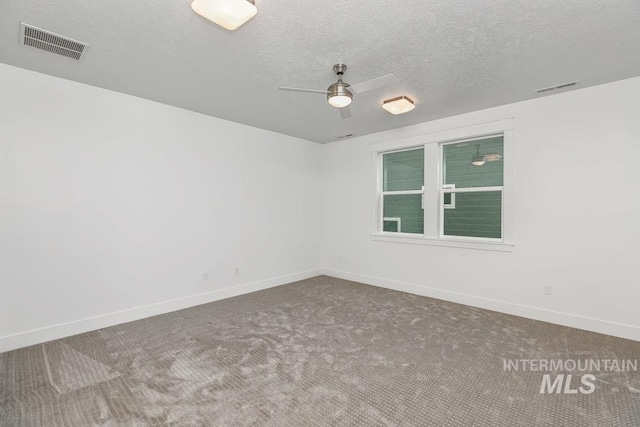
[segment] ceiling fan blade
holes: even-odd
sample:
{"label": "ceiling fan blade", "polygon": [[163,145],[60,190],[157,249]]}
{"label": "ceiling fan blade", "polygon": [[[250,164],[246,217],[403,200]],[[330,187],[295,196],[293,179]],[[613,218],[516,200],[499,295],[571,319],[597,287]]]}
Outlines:
{"label": "ceiling fan blade", "polygon": [[351,111],[349,106],[347,106],[338,109],[341,117],[343,119],[347,119],[352,117]]}
{"label": "ceiling fan blade", "polygon": [[498,153],[485,153],[484,156],[485,161],[489,161],[489,162],[502,160],[503,157],[502,154]]}
{"label": "ceiling fan blade", "polygon": [[363,82],[353,85],[348,88],[352,93],[357,94],[377,89],[389,85],[396,83],[400,80],[392,73],[380,77]]}
{"label": "ceiling fan blade", "polygon": [[315,93],[324,94],[329,93],[325,90],[306,89],[304,88],[284,87],[283,88],[282,86],[277,89],[287,91],[304,92]]}

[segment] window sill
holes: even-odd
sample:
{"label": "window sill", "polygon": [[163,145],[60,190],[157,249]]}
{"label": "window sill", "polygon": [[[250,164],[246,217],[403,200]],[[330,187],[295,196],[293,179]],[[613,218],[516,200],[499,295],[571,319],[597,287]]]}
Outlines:
{"label": "window sill", "polygon": [[499,241],[478,241],[451,239],[441,239],[425,237],[421,235],[417,235],[403,234],[395,235],[386,234],[371,234],[371,240],[375,241],[395,243],[412,244],[447,247],[490,251],[507,252],[512,252],[514,244],[506,243]]}

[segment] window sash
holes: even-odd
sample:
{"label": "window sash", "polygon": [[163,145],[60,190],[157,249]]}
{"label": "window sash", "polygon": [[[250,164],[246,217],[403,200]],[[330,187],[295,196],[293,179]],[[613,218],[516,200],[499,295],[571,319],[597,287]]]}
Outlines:
{"label": "window sash", "polygon": [[[451,140],[438,143],[438,185],[439,189],[438,200],[438,222],[437,235],[439,239],[447,240],[446,239],[494,242],[504,242],[505,236],[505,222],[504,185],[506,177],[506,170],[503,163],[502,180],[503,185],[495,186],[465,187],[458,187],[454,184],[445,184],[445,146],[452,146],[465,143],[472,145],[477,141],[481,141],[498,137],[502,137],[502,149],[504,158],[505,145],[507,144],[507,132],[502,131],[491,134]],[[462,194],[480,193],[484,192],[500,192],[500,238],[457,235],[445,234],[445,211],[446,209],[444,197],[445,194],[451,194],[451,198],[455,200],[455,194]]]}
{"label": "window sash", "polygon": [[[445,162],[445,147],[450,146],[454,146],[459,144],[472,145],[476,145],[475,142],[490,140],[496,138],[502,138],[502,150],[504,155],[506,132],[500,132],[492,134],[473,137],[455,140],[438,143],[440,149],[439,158],[439,163],[442,173],[439,177],[439,181],[443,187],[449,185],[458,186],[452,183],[445,184],[445,178],[447,166]],[[505,175],[504,164],[503,162],[502,181],[502,186],[504,186]],[[461,186],[460,188],[480,188],[478,187],[467,187]]]}
{"label": "window sash", "polygon": [[425,221],[425,202],[424,189],[424,184],[420,190],[385,191],[380,191],[379,204],[379,210],[380,214],[379,217],[378,232],[382,234],[397,235],[425,236],[424,232],[422,233],[414,233],[402,232],[400,231],[396,232],[384,231],[384,226],[385,218],[389,218],[384,216],[384,202],[385,196],[402,195],[421,195],[421,206],[423,213],[423,231],[425,225],[424,221]]}
{"label": "window sash", "polygon": [[[443,188],[440,192],[440,201],[438,235],[440,239],[468,240],[482,242],[482,241],[493,242],[503,242],[505,238],[505,218],[504,214],[505,210],[504,203],[504,186],[495,186],[493,187],[474,187],[454,189],[452,188]],[[450,194],[454,195],[457,193],[482,193],[485,192],[499,192],[501,196],[501,215],[500,228],[501,238],[484,237],[457,235],[445,234],[445,209],[447,209],[444,203],[444,194]]]}
{"label": "window sash", "polygon": [[[425,151],[424,144],[419,146],[414,146],[409,148],[398,150],[388,151],[381,153],[381,158],[382,188],[381,186],[383,192],[389,192],[412,191],[423,191],[417,188],[405,190],[385,190],[385,185],[387,181],[387,175],[388,171],[385,167],[385,156],[413,151],[421,151],[424,160]],[[424,161],[423,164],[422,171],[423,177],[422,184],[421,184],[424,189]]]}

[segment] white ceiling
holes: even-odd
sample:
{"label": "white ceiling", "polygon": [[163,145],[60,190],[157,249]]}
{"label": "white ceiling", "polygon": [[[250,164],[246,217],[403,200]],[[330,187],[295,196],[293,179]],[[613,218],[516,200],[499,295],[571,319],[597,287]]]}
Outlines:
{"label": "white ceiling", "polygon": [[[259,15],[234,33],[224,30],[192,13],[189,0],[158,1],[150,0],[3,0],[0,4],[0,62],[126,93],[222,118],[319,142],[330,142],[349,132],[357,136],[535,97],[535,89],[579,79],[583,87],[640,75],[640,2],[636,0],[526,0],[344,0],[340,1],[256,0]],[[356,96],[351,107],[353,118],[342,120],[337,110],[329,106],[322,95],[278,92],[278,85],[324,89],[336,80],[331,65],[344,61],[349,67],[344,80],[353,84],[393,72],[400,80],[395,85]],[[20,21],[91,44],[83,60],[79,62],[20,45],[19,33]],[[392,116],[380,107],[382,100],[405,94],[416,100],[416,108],[406,115]]]}

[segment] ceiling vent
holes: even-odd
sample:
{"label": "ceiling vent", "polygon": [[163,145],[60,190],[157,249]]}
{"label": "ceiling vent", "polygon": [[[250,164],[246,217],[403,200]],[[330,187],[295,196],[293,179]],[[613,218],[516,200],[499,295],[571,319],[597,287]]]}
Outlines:
{"label": "ceiling vent", "polygon": [[21,43],[25,45],[77,60],[81,59],[88,46],[89,45],[54,33],[23,23],[21,23]]}
{"label": "ceiling vent", "polygon": [[578,85],[581,82],[577,81],[572,81],[574,82],[570,82],[544,88],[539,89],[535,91],[535,93],[540,94],[552,91],[566,88]]}

